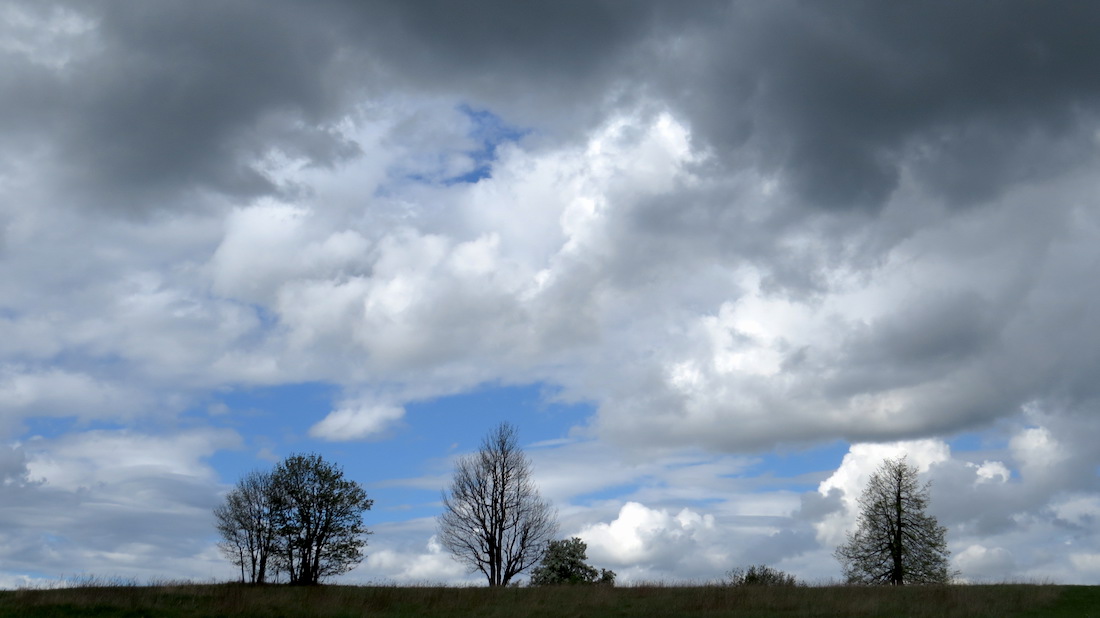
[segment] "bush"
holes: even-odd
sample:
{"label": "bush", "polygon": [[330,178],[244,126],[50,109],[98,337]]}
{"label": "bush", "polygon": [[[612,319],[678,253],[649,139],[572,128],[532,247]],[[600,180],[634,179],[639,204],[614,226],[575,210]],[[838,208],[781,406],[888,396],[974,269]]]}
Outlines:
{"label": "bush", "polygon": [[613,586],[616,574],[608,569],[597,569],[585,563],[587,546],[579,537],[572,537],[571,539],[549,542],[540,564],[533,570],[530,583],[535,586],[570,584],[597,584]]}
{"label": "bush", "polygon": [[739,587],[744,586],[804,586],[805,584],[792,575],[765,565],[752,565],[746,569],[742,568],[736,568],[727,573],[727,582],[729,586]]}

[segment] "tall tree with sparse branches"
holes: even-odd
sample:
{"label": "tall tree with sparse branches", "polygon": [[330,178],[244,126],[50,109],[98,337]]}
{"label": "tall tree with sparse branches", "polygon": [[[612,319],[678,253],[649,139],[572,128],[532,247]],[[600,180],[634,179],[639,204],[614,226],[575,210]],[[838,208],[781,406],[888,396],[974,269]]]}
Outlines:
{"label": "tall tree with sparse branches", "polygon": [[848,535],[847,542],[835,551],[849,583],[902,585],[907,584],[946,584],[951,580],[945,527],[939,525],[935,518],[925,513],[928,501],[929,484],[919,485],[917,468],[902,458],[885,460],[873,475],[859,500],[861,509],[858,528]]}
{"label": "tall tree with sparse branches", "polygon": [[450,490],[443,493],[444,512],[438,518],[440,543],[473,571],[479,571],[485,575],[490,586],[506,586],[517,575],[536,564],[557,529],[556,516],[550,504],[541,497],[531,478],[530,461],[518,446],[518,430],[506,421],[485,437],[479,451],[457,460]]}

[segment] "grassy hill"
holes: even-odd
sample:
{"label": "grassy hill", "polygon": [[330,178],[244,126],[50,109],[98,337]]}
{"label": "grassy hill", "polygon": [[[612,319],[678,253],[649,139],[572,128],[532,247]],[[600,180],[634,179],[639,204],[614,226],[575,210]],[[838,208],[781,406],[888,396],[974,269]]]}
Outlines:
{"label": "grassy hill", "polygon": [[358,616],[420,617],[429,616],[451,617],[584,616],[588,617],[677,616],[878,616],[901,617],[1046,616],[1100,617],[1100,586],[992,585],[888,588],[844,587],[752,588],[668,586],[528,588],[366,587],[338,586],[302,587],[221,585],[104,586],[0,592],[0,618],[89,617],[281,617],[340,618]]}

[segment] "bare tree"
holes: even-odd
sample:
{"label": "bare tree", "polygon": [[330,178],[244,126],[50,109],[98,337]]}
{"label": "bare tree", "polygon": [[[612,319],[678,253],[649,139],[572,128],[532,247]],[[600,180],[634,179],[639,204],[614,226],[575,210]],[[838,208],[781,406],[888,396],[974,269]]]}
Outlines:
{"label": "bare tree", "polygon": [[219,546],[224,555],[240,568],[242,583],[264,583],[271,566],[270,559],[275,547],[275,532],[273,522],[273,499],[271,475],[260,471],[253,471],[241,479],[227,495],[224,503],[215,508],[216,528],[223,538]]}
{"label": "bare tree", "polygon": [[531,479],[530,462],[517,444],[517,429],[506,421],[485,437],[479,452],[465,456],[457,462],[450,490],[443,493],[444,512],[438,518],[440,543],[473,571],[479,571],[487,577],[490,586],[503,586],[509,584],[513,577],[536,564],[557,529],[556,516],[550,504],[541,498]]}
{"label": "bare tree", "polygon": [[946,528],[940,526],[935,518],[926,514],[929,484],[918,485],[918,470],[903,458],[885,460],[872,476],[859,501],[861,511],[857,530],[849,535],[846,543],[835,552],[850,583],[903,585],[908,583],[935,584],[948,583],[952,576],[948,566],[949,556],[945,538]]}

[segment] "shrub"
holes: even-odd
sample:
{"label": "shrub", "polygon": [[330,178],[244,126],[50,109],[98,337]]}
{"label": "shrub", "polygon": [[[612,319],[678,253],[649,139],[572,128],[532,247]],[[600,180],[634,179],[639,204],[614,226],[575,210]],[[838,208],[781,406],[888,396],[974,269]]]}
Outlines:
{"label": "shrub", "polygon": [[531,584],[535,586],[569,584],[599,584],[613,586],[616,573],[607,569],[598,569],[585,563],[587,546],[579,537],[573,537],[566,540],[550,541],[543,555],[541,563],[532,571]]}
{"label": "shrub", "polygon": [[739,587],[744,586],[804,586],[805,584],[792,575],[765,565],[753,565],[746,568],[735,568],[727,573],[727,582],[729,586]]}

